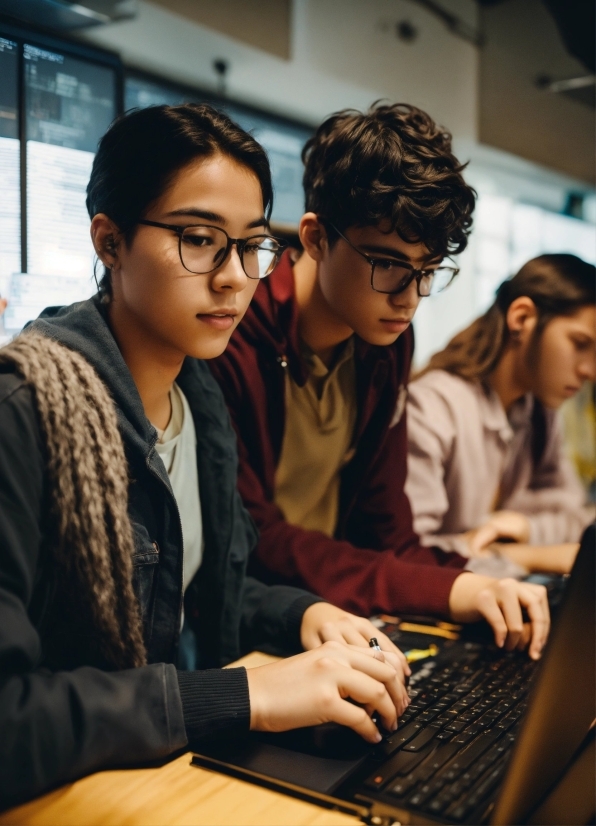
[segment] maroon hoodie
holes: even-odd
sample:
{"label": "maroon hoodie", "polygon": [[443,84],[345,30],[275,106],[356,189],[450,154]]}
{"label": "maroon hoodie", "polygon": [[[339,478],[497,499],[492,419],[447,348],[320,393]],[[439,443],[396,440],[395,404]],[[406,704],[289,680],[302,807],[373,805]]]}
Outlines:
{"label": "maroon hoodie", "polygon": [[421,546],[413,529],[411,509],[404,488],[407,466],[405,390],[413,352],[413,335],[410,328],[389,347],[371,346],[356,336],[355,359],[358,408],[354,456],[341,473],[339,516],[334,538],[289,524],[274,501],[274,479],[282,448],[285,418],[285,371],[301,386],[307,379],[306,368],[300,356],[297,307],[290,253],[285,253],[273,274],[258,285],[253,301],[223,355],[209,363],[222,388],[238,438],[240,493],[261,534],[252,562],[253,573],[266,581],[300,585],[351,612],[367,616],[379,612],[448,614],[448,593],[467,560],[458,554]]}

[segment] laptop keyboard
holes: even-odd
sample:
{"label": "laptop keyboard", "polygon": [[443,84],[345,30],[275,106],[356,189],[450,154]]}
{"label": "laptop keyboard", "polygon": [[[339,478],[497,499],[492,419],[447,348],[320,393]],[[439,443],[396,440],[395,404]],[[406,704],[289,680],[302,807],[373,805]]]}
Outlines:
{"label": "laptop keyboard", "polygon": [[510,751],[525,708],[531,677],[536,664],[525,655],[501,653],[468,643],[463,655],[452,661],[428,661],[410,678],[409,693],[412,703],[400,719],[398,730],[385,738],[375,753],[382,761],[376,771],[364,780],[365,789],[380,791],[400,807],[419,810],[454,821],[467,821],[471,815],[485,810],[494,798],[505,773]]}

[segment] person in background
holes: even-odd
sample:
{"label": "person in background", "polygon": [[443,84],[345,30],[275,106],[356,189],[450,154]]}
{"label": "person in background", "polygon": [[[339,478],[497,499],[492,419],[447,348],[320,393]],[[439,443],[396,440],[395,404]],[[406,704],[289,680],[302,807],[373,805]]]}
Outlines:
{"label": "person in background", "polygon": [[596,342],[595,267],[570,254],[548,254],[532,259],[498,289],[496,299],[488,311],[450,341],[410,385],[408,404],[408,475],[406,489],[412,505],[415,527],[426,544],[472,556],[483,554],[495,541],[494,553],[504,555],[528,571],[568,572],[573,563],[582,531],[594,517],[593,509],[585,506],[585,492],[566,456],[556,409],[595,376]]}
{"label": "person in background", "polygon": [[0,317],[3,315],[5,311],[8,304],[7,300],[3,298],[0,295]]}
{"label": "person in background", "polygon": [[452,153],[450,135],[414,106],[377,104],[367,113],[344,111],[327,118],[304,148],[306,210],[298,227],[304,252],[296,258],[286,252],[271,277],[260,285],[242,324],[233,333],[228,350],[209,363],[222,388],[237,432],[240,458],[239,490],[260,532],[251,569],[268,582],[300,585],[355,613],[370,615],[379,612],[441,615],[460,621],[489,620],[499,645],[525,646],[530,628],[522,629],[522,608],[526,606],[534,624],[529,654],[537,659],[549,625],[545,591],[511,579],[497,580],[463,570],[467,560],[460,555],[422,546],[413,529],[410,504],[404,490],[407,462],[405,399],[413,346],[411,322],[420,300],[434,288],[445,287],[457,271],[446,256],[465,249],[475,198],[462,176],[462,166]]}
{"label": "person in background", "polygon": [[[0,354],[0,808],[95,770],[164,758],[203,737],[237,736],[251,729],[275,731],[333,721],[350,726],[372,743],[382,738],[371,716],[376,709],[384,726],[391,730],[408,703],[404,682],[409,669],[401,652],[371,624],[294,587],[269,587],[244,575],[256,532],[236,490],[236,442],[221,392],[203,360],[221,354],[260,281],[273,269],[282,247],[268,232],[273,190],[265,150],[227,117],[208,106],[184,105],[136,110],[116,121],[100,142],[87,191],[92,241],[105,270],[97,297],[65,308],[50,308]],[[256,646],[295,657],[254,669],[220,668]],[[385,651],[373,651],[367,644],[374,634]]]}

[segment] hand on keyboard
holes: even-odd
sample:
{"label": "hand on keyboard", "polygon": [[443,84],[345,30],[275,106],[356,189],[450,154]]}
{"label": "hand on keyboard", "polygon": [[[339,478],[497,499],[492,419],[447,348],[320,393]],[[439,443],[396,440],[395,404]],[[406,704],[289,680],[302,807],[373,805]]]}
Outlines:
{"label": "hand on keyboard", "polygon": [[[331,722],[336,722],[351,728],[371,743],[380,742],[381,736],[371,717],[375,711],[386,730],[396,730],[398,717],[409,705],[403,670],[396,655],[333,642],[326,642],[318,648],[278,662],[247,670],[250,700],[250,725],[252,730],[274,732]],[[348,698],[359,704],[348,702]]]}
{"label": "hand on keyboard", "polygon": [[[459,622],[473,622],[483,618],[491,625],[497,646],[509,650],[525,648],[529,641],[529,654],[532,659],[539,659],[550,629],[550,616],[546,590],[544,586],[521,582],[511,579],[493,579],[464,571],[455,581],[450,594],[449,603],[452,618]],[[523,609],[527,612],[530,622],[529,628],[524,626]]]}
{"label": "hand on keyboard", "polygon": [[304,611],[300,632],[301,642],[306,651],[315,648],[326,642],[331,641],[368,648],[371,637],[377,638],[380,647],[384,653],[389,653],[395,656],[399,662],[397,666],[404,672],[406,676],[410,676],[411,670],[404,655],[396,645],[379,629],[374,626],[368,619],[352,614],[326,602],[320,602],[312,605]]}

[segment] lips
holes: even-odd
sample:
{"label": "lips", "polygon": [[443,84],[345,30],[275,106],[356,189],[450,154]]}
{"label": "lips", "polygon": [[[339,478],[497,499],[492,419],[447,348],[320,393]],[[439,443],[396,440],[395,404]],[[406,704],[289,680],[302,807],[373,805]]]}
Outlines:
{"label": "lips", "polygon": [[227,330],[233,325],[238,314],[237,310],[233,309],[223,309],[208,313],[198,313],[196,316],[198,320],[209,325],[213,328],[220,330]]}
{"label": "lips", "polygon": [[410,318],[397,318],[393,319],[380,319],[380,322],[386,330],[387,332],[396,333],[400,333],[405,331],[411,322]]}

